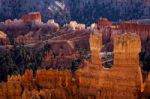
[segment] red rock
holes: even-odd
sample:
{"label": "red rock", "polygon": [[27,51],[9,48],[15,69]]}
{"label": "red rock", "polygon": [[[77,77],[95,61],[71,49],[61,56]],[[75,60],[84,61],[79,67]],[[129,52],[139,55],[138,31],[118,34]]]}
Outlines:
{"label": "red rock", "polygon": [[19,36],[16,38],[15,37],[15,42],[18,44],[25,44],[27,42],[27,38],[21,35]]}
{"label": "red rock", "polygon": [[30,12],[32,13],[28,13],[28,14],[21,17],[21,18],[23,21],[29,23],[27,22],[32,23],[37,23],[41,22],[41,14],[38,12]]}
{"label": "red rock", "polygon": [[109,22],[107,18],[102,18],[98,21],[97,26],[97,28],[100,29],[102,27],[108,27],[112,26],[112,23],[110,21]]}

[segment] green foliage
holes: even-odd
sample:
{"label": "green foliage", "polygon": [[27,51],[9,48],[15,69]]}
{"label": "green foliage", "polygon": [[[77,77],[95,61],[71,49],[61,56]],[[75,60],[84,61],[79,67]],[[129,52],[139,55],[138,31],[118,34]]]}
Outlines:
{"label": "green foliage", "polygon": [[[0,16],[1,14],[0,20],[2,21],[8,19],[12,19],[21,17],[24,14],[29,12],[40,11],[42,15],[42,17],[45,22],[49,19],[54,19],[62,25],[70,21],[71,20],[75,20],[79,22],[84,23],[88,25],[90,25],[93,21],[97,21],[100,17],[105,17],[111,20],[112,21],[127,20],[145,18],[150,18],[150,7],[142,0],[63,0],[66,6],[66,7],[64,10],[58,9],[54,2],[57,1],[63,1],[61,0],[34,0],[34,2],[33,2],[30,0],[1,0],[0,5],[1,3],[0,10]],[[48,10],[48,7],[52,7],[51,6],[55,8],[53,11]]]}
{"label": "green foliage", "polygon": [[7,79],[7,75],[13,75],[11,74],[15,75],[19,74],[19,69],[13,60],[11,56],[10,52],[5,52],[7,53],[0,53],[0,65],[1,63],[0,68],[0,73],[1,71],[0,76],[0,81],[4,81],[3,80],[5,81]]}
{"label": "green foliage", "polygon": [[50,51],[51,47],[51,45],[47,44],[46,43],[42,50],[35,52],[37,53],[31,53],[34,52],[28,49],[28,48],[23,45],[14,45],[12,49],[10,51],[8,50],[9,51],[2,53],[4,52],[0,52],[0,81],[6,81],[7,79],[7,75],[11,75],[22,74],[20,75],[24,74],[24,73],[26,69],[31,69],[35,75],[37,69],[41,67],[42,59],[43,59],[43,55],[46,51]]}
{"label": "green foliage", "polygon": [[30,62],[31,58],[31,53],[25,46],[21,45],[17,46],[15,45],[12,50],[11,53],[11,57],[12,55],[13,60],[18,67],[21,67],[19,69],[21,74],[23,74],[25,70],[28,66]]}

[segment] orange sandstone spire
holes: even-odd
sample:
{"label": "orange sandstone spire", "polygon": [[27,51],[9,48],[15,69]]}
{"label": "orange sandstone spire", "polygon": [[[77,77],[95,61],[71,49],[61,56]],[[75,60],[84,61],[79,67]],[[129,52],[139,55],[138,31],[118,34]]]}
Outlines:
{"label": "orange sandstone spire", "polygon": [[102,47],[102,34],[101,34],[96,31],[95,31],[91,33],[90,36],[90,41],[89,39],[91,53],[92,57],[92,63],[98,65],[102,64],[101,63],[100,59],[100,55],[99,54]]}

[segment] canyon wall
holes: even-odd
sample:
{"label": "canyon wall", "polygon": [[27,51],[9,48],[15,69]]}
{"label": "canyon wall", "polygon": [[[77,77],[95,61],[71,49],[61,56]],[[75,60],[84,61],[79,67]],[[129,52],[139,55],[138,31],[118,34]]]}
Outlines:
{"label": "canyon wall", "polygon": [[26,71],[26,73],[22,76],[13,76],[9,78],[7,83],[1,83],[0,88],[1,92],[0,93],[0,98],[3,99],[30,99],[34,98],[39,99],[77,99],[90,98],[94,99],[96,97],[98,90],[98,85],[99,79],[98,75],[99,75],[98,69],[97,68],[97,72],[95,72],[96,67],[94,70],[93,68],[91,73],[91,69],[82,69],[76,72],[75,75],[70,71],[68,70],[61,71],[53,70],[38,70],[36,75],[33,79],[33,76],[32,71]]}
{"label": "canyon wall", "polygon": [[138,35],[134,34],[130,34],[124,33],[126,34],[123,34],[120,36],[115,37],[114,42],[114,65],[117,66],[124,66],[124,65],[128,66],[135,65],[139,65],[139,54],[141,51],[141,44],[140,37]]}
{"label": "canyon wall", "polygon": [[72,98],[70,93],[71,91],[66,88],[71,88],[71,80],[72,78],[71,73],[70,71],[66,71],[48,70],[40,70],[36,72],[38,73],[34,79],[33,76],[32,71],[26,71],[26,73],[22,76],[13,76],[9,78],[7,83],[1,83],[0,88],[1,91],[0,96],[1,99],[34,99],[32,98],[41,99],[61,99],[61,98],[65,99]]}
{"label": "canyon wall", "polygon": [[69,70],[50,70],[52,69],[47,70],[43,69],[37,70],[36,74],[34,76],[32,72],[33,71],[27,70],[23,76],[17,75],[19,76],[12,76],[8,78],[8,82],[4,83],[0,83],[0,98],[5,99],[10,99],[14,98],[21,99],[19,98],[26,99],[30,99],[34,98],[39,99],[62,99],[60,98],[67,99],[103,99],[121,99],[119,98],[128,99],[135,99],[142,98],[142,95],[146,94],[147,97],[149,94],[149,76],[145,83],[145,87],[144,91],[141,90],[141,86],[143,82],[141,73],[141,69],[139,63],[139,59],[138,55],[141,50],[140,51],[141,46],[140,37],[135,34],[123,34],[119,36],[115,37],[114,46],[114,64],[110,69],[102,67],[100,58],[99,54],[102,44],[102,38],[101,34],[97,33],[98,34],[91,33],[90,39],[90,43],[92,58],[92,62],[88,61],[83,62],[84,66],[83,67],[78,69],[77,71],[73,72]]}
{"label": "canyon wall", "polygon": [[147,39],[150,35],[150,30],[149,26],[150,28],[149,21],[149,20],[144,19],[146,20],[142,19],[144,20],[139,20],[135,21],[131,22],[133,21],[126,21],[121,23],[119,27],[123,32],[126,32],[137,33],[140,37],[142,41],[142,42]]}
{"label": "canyon wall", "polygon": [[[131,99],[136,99],[140,97],[142,80],[141,70],[139,64],[139,59],[138,55],[140,51],[141,46],[140,41],[140,37],[135,34],[123,34],[115,38],[114,45],[114,63],[112,67],[108,69],[109,68],[104,68],[104,67],[100,69],[99,83],[100,89],[100,97],[104,99],[106,98],[111,99],[119,99],[121,98],[126,99],[130,98]],[[132,48],[133,47],[135,48]]]}
{"label": "canyon wall", "polygon": [[123,32],[135,33],[139,35],[141,40],[142,46],[142,51],[150,52],[150,46],[149,48],[150,44],[149,41],[150,43],[150,27],[149,20],[147,19],[143,20],[145,19],[141,20],[133,21],[127,21],[123,22],[119,25],[119,29]]}

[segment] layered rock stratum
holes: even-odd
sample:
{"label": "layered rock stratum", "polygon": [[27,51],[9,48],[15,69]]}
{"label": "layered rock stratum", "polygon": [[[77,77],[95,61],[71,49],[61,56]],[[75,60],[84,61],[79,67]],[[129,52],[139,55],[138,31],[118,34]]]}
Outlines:
{"label": "layered rock stratum", "polygon": [[[113,99],[127,98],[134,99],[148,99],[150,95],[149,90],[149,80],[148,69],[144,70],[143,68],[149,62],[149,35],[149,25],[148,21],[140,20],[131,21],[123,22],[115,24],[107,20],[109,19],[101,18],[99,21],[87,29],[84,24],[76,23],[78,22],[73,21],[67,24],[62,27],[58,24],[52,20],[50,20],[46,23],[42,23],[39,13],[29,13],[25,18],[17,20],[8,20],[0,23],[0,29],[2,32],[2,38],[7,38],[9,43],[2,43],[0,47],[1,55],[0,78],[1,76],[0,91],[0,99],[30,99],[34,98],[41,99],[88,99],[86,98],[93,99],[106,99],[104,98]],[[139,56],[140,52],[146,53],[143,59]],[[109,61],[111,61],[111,66],[105,66],[103,64],[109,65]],[[22,73],[15,72],[17,68]],[[107,56],[105,60],[104,58],[105,54]],[[147,75],[142,75],[143,72]],[[9,72],[11,74],[5,74]]]}
{"label": "layered rock stratum", "polygon": [[[144,90],[141,90],[142,88],[143,83],[141,69],[137,60],[138,60],[138,54],[140,51],[141,45],[139,36],[135,34],[123,34],[115,38],[114,51],[114,62],[113,67],[109,68],[111,69],[105,68],[100,64],[95,64],[92,62],[84,61],[84,67],[81,68],[74,72],[73,72],[69,70],[44,70],[46,69],[37,70],[36,74],[34,77],[31,70],[27,70],[23,76],[17,75],[19,76],[13,76],[9,77],[7,82],[5,83],[0,83],[0,97],[3,99],[10,99],[14,98],[18,99],[22,98],[23,99],[30,99],[34,98],[39,99],[79,99],[87,98],[98,99],[102,98],[105,99],[105,98],[112,99],[128,98],[133,99],[143,98],[145,99],[149,97],[149,76],[145,83],[145,85]],[[102,35],[98,35],[98,39],[97,40],[97,36],[94,41],[90,41],[91,48],[95,42],[102,42]],[[135,49],[129,49],[130,45],[134,46],[136,45]],[[125,63],[122,58],[125,58],[128,57]],[[118,53],[122,53],[121,56],[118,56]],[[93,38],[94,40],[94,36],[89,36]],[[97,51],[97,54],[99,54],[99,51]],[[134,62],[130,62],[132,59]],[[99,58],[100,60],[100,57],[96,57]],[[91,51],[93,50],[92,48]]]}

